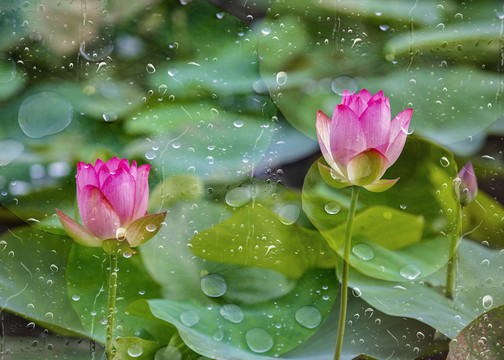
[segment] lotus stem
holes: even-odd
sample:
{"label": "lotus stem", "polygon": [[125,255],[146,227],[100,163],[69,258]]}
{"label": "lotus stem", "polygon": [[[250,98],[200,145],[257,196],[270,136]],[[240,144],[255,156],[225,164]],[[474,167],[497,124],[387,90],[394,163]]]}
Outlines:
{"label": "lotus stem", "polygon": [[460,209],[460,214],[458,219],[457,226],[460,227],[460,234],[457,234],[451,237],[450,242],[449,255],[449,259],[447,265],[446,295],[449,299],[453,299],[454,291],[455,273],[457,253],[458,246],[459,242],[462,238],[462,234],[463,228],[462,229],[463,211],[463,206]]}
{"label": "lotus stem", "polygon": [[348,295],[348,279],[350,267],[349,266],[349,261],[351,245],[352,228],[355,215],[356,207],[358,198],[359,188],[358,186],[352,186],[351,202],[347,219],[345,237],[343,260],[343,266],[341,284],[341,290],[340,307],[338,327],[336,347],[334,359],[336,360],[340,360],[342,350],[346,318]]}
{"label": "lotus stem", "polygon": [[110,261],[109,284],[108,294],[107,317],[106,335],[105,350],[107,360],[113,360],[113,347],[114,317],[116,309],[117,275],[118,277],[118,255],[114,253],[110,255]]}

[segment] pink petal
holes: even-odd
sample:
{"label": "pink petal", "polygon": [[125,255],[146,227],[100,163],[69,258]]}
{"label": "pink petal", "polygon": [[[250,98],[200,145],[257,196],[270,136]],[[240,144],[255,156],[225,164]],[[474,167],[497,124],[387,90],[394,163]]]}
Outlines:
{"label": "pink petal", "polygon": [[361,98],[361,100],[365,102],[367,104],[372,97],[372,95],[365,89],[363,89],[356,95]]}
{"label": "pink petal", "polygon": [[342,167],[346,167],[348,160],[357,154],[366,149],[366,140],[362,131],[359,119],[353,111],[348,107],[344,105],[338,105],[335,109],[331,123],[330,134],[330,144],[332,156],[335,162]]}
{"label": "pink petal", "polygon": [[150,165],[146,164],[141,166],[137,169],[136,180],[135,204],[132,218],[133,222],[134,220],[144,216],[147,210],[149,195],[148,177],[150,169]]}
{"label": "pink petal", "polygon": [[108,200],[119,217],[121,226],[126,227],[131,221],[135,204],[135,197],[136,189],[135,180],[127,171],[122,168],[120,168],[110,174],[101,187],[103,194]]}
{"label": "pink petal", "polygon": [[330,150],[330,130],[331,120],[326,114],[319,110],[317,113],[316,126],[316,130],[319,144],[322,154],[330,167],[334,164]]}
{"label": "pink petal", "polygon": [[390,130],[390,136],[389,145],[385,153],[386,156],[389,160],[389,166],[393,164],[397,159],[403,150],[407,135],[409,125],[413,110],[411,109],[406,109],[401,112],[391,121]]}
{"label": "pink petal", "polygon": [[101,168],[105,163],[100,159],[97,159],[94,166],[95,171],[98,175],[98,173]]}
{"label": "pink petal", "polygon": [[106,165],[111,172],[113,172],[118,168],[120,161],[117,157],[113,157],[113,158],[106,162]]}
{"label": "pink petal", "polygon": [[99,186],[99,182],[94,168],[92,165],[79,162],[77,166],[76,182],[77,186],[77,198],[79,199],[80,194],[80,190],[86,185],[90,185]]}
{"label": "pink petal", "polygon": [[380,100],[384,100],[385,98],[384,93],[383,95],[383,91],[379,91],[379,92],[372,96],[370,100],[368,100],[368,103],[375,102],[373,101]]}
{"label": "pink petal", "polygon": [[378,100],[369,102],[369,105],[360,118],[361,127],[366,141],[366,146],[369,148],[374,148],[383,153],[387,150],[390,134],[390,127],[391,121],[390,108],[385,103],[383,99],[378,99]]}
{"label": "pink petal", "polygon": [[102,187],[107,178],[110,176],[111,172],[106,164],[104,164],[104,166],[103,164],[98,172],[97,170],[97,174],[99,182],[99,188],[103,188]]}
{"label": "pink petal", "polygon": [[363,112],[364,112],[368,105],[365,101],[364,101],[358,96],[353,96],[353,97],[348,100],[347,100],[345,105],[349,107],[359,118]]}
{"label": "pink petal", "polygon": [[91,234],[100,239],[106,239],[115,238],[116,233],[116,229],[120,227],[120,219],[109,202],[99,188],[91,185],[86,185],[81,190],[81,201],[78,202],[79,210],[84,226]]}
{"label": "pink petal", "polygon": [[81,225],[64,213],[57,209],[55,209],[63,227],[67,233],[73,240],[82,245],[90,247],[99,247],[102,245],[102,241],[93,235]]}

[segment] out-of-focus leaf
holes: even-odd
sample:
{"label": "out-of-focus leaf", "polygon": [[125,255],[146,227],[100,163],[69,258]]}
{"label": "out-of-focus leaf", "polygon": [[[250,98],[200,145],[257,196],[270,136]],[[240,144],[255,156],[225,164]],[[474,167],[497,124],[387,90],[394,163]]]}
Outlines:
{"label": "out-of-focus leaf", "polygon": [[462,360],[469,359],[492,360],[504,357],[504,305],[492,309],[485,313],[479,316],[460,332],[450,343],[450,351],[446,360]]}
{"label": "out-of-focus leaf", "polygon": [[335,255],[326,242],[317,231],[310,230],[295,224],[287,223],[275,213],[259,203],[241,208],[233,216],[214,227],[200,233],[193,238],[190,244],[192,253],[209,260],[232,264],[259,267],[279,271],[292,278],[299,278],[307,269],[315,267],[326,268],[332,268],[335,264]]}
{"label": "out-of-focus leaf", "polygon": [[[185,343],[195,351],[209,357],[237,357],[241,359],[264,359],[263,353],[267,356],[284,353],[293,348],[315,333],[329,312],[334,301],[333,272],[317,270],[308,272],[299,280],[294,290],[283,297],[265,302],[254,304],[231,305],[227,304],[201,304],[191,299],[187,300],[173,301],[164,299],[148,300],[151,313],[161,320],[167,321],[175,325]],[[327,290],[331,284],[331,291]]]}
{"label": "out-of-focus leaf", "polygon": [[498,202],[493,199],[487,194],[480,189],[474,201],[463,208],[464,214],[464,233],[470,233],[470,238],[482,241],[486,241],[491,244],[504,248],[504,207]]}
{"label": "out-of-focus leaf", "polygon": [[374,307],[388,314],[395,316],[405,316],[419,320],[431,326],[452,339],[466,326],[479,315],[493,307],[504,305],[504,294],[502,290],[502,265],[504,257],[504,252],[499,250],[492,250],[467,240],[463,240],[458,247],[457,267],[454,300],[448,299],[444,294],[444,286],[446,282],[446,267],[439,271],[425,278],[407,283],[401,282],[391,282],[369,278],[356,271],[350,271],[350,278],[349,283],[352,288],[358,288],[364,300]]}
{"label": "out-of-focus leaf", "polygon": [[91,336],[90,332],[82,326],[78,316],[72,307],[71,301],[68,297],[65,275],[67,260],[73,241],[66,237],[55,235],[26,226],[3,233],[0,237],[0,251],[2,258],[0,265],[0,297],[1,309],[9,311],[34,321],[38,324],[60,334],[79,336]]}

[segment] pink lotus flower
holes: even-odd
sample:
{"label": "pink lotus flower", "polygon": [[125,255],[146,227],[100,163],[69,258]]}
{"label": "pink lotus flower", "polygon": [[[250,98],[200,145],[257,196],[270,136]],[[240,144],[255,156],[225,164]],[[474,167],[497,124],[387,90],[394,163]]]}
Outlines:
{"label": "pink lotus flower", "polygon": [[339,188],[355,185],[362,186],[368,190],[375,192],[382,192],[393,186],[399,179],[387,180],[380,180],[384,173],[397,159],[403,150],[412,113],[412,109],[408,109],[401,112],[391,120],[391,115],[389,99],[384,96],[382,90],[373,96],[364,88],[357,94],[344,91],[342,103],[335,108],[332,120],[320,110],[317,114],[316,127],[321,151],[329,167],[319,163],[319,169],[323,178],[329,185]]}
{"label": "pink lotus flower", "polygon": [[465,206],[472,202],[476,196],[478,190],[478,186],[476,177],[471,162],[468,162],[460,171],[458,175],[460,181],[454,183],[455,185],[455,190],[462,206]]}
{"label": "pink lotus flower", "polygon": [[56,211],[63,226],[69,236],[77,242],[85,246],[100,247],[104,240],[115,239],[122,240],[126,239],[129,246],[134,247],[146,242],[156,234],[167,213],[147,214],[147,209],[149,193],[148,180],[150,165],[143,165],[137,168],[135,160],[130,167],[127,159],[120,160],[115,157],[105,163],[99,158],[94,165],[79,162],[77,168],[77,200],[80,214],[84,227],[58,209]]}

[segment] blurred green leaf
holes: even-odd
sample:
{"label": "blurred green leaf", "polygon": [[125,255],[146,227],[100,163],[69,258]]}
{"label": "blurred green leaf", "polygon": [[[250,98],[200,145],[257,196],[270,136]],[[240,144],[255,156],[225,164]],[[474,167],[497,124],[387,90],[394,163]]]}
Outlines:
{"label": "blurred green leaf", "polygon": [[446,360],[459,360],[473,358],[473,359],[490,360],[501,358],[504,354],[504,328],[503,324],[504,318],[504,305],[492,309],[485,313],[479,316],[461,331],[450,343],[450,351]]}
{"label": "blurred green leaf", "polygon": [[349,283],[351,287],[358,288],[364,300],[374,307],[388,314],[395,316],[405,316],[419,320],[431,326],[452,339],[476,317],[491,308],[504,304],[504,294],[501,289],[502,268],[501,264],[504,258],[504,252],[487,248],[463,239],[458,248],[458,252],[454,300],[448,299],[444,294],[444,286],[446,282],[446,267],[439,271],[425,278],[407,283],[401,282],[391,282],[369,278],[356,271],[351,271]]}
{"label": "blurred green leaf", "polygon": [[279,216],[269,209],[259,204],[242,207],[231,217],[218,225],[200,233],[193,238],[190,244],[192,252],[200,257],[213,261],[248,266],[252,266],[279,271],[290,277],[297,279],[308,269],[313,267],[332,268],[335,263],[335,256],[325,241],[318,232],[304,228],[296,224],[285,224]]}
{"label": "blurred green leaf", "polygon": [[67,237],[58,236],[26,226],[13,230],[9,230],[0,236],[0,250],[2,257],[0,264],[0,300],[2,304],[1,309],[9,311],[34,321],[38,324],[60,334],[91,337],[91,333],[82,326],[78,316],[72,307],[71,301],[68,297],[65,273],[68,258],[73,241]]}
{"label": "blurred green leaf", "polygon": [[[295,289],[291,293],[273,301],[251,304],[244,304],[233,308],[215,305],[207,306],[191,299],[187,300],[173,301],[165,299],[153,300],[148,300],[151,313],[161,320],[167,321],[175,325],[185,343],[194,350],[208,357],[238,357],[242,359],[258,359],[263,358],[262,353],[266,355],[281,354],[295,347],[314,333],[328,313],[335,298],[329,295],[328,286],[333,277],[333,272],[316,270],[306,273],[298,282]],[[253,340],[255,330],[257,338]]]}

